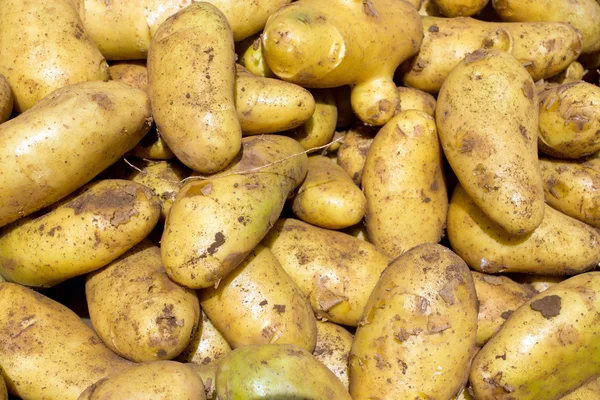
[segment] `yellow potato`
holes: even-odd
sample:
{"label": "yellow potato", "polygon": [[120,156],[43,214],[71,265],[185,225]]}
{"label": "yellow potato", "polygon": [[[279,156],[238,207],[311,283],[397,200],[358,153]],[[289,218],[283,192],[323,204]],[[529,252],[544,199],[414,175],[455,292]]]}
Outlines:
{"label": "yellow potato", "polygon": [[443,157],[433,117],[421,111],[409,110],[400,113],[394,117],[378,132],[368,152],[361,183],[367,202],[367,212],[365,218],[369,241],[393,259],[413,247],[423,243],[437,243],[442,238],[448,206],[448,198],[443,171]]}
{"label": "yellow potato", "polygon": [[0,124],[6,121],[10,118],[13,108],[13,97],[10,86],[8,82],[4,76],[0,75]]}
{"label": "yellow potato", "polygon": [[278,11],[269,18],[262,36],[264,55],[271,70],[282,79],[310,88],[328,88],[346,85],[353,85],[351,100],[353,110],[362,121],[371,125],[382,125],[394,115],[399,102],[395,83],[392,79],[395,70],[400,64],[418,51],[422,37],[422,23],[414,6],[405,1],[383,0],[356,1],[350,0],[333,0],[325,2],[318,0],[299,0]]}
{"label": "yellow potato", "polygon": [[536,293],[540,293],[557,284],[565,280],[568,277],[562,276],[536,275],[523,274],[516,274],[512,276],[514,280],[522,284],[535,291]]}
{"label": "yellow potato", "polygon": [[154,160],[169,160],[176,157],[156,129],[152,128],[131,152],[131,154],[140,158]]}
{"label": "yellow potato", "polygon": [[[112,64],[109,68],[109,71],[111,79],[125,83],[141,90],[148,91],[148,80],[146,64],[145,62],[134,62],[130,61],[128,62],[124,62]],[[101,3],[96,0],[90,0],[96,3]]]}
{"label": "yellow potato", "polygon": [[573,61],[565,70],[560,73],[549,79],[549,82],[554,83],[560,84],[560,85],[572,83],[582,80],[586,72],[586,71],[581,63],[577,61]]}
{"label": "yellow potato", "polygon": [[363,222],[360,223],[345,229],[342,232],[350,235],[356,238],[364,241],[368,241],[368,235],[366,227]]}
{"label": "yellow potato", "polygon": [[216,381],[217,363],[211,363],[204,365],[202,365],[191,363],[186,364],[195,371],[199,375],[203,382],[206,396],[206,399],[211,400],[217,400],[216,389]]}
{"label": "yellow potato", "polygon": [[337,153],[338,157],[337,162],[347,174],[351,177],[355,184],[360,185],[362,180],[364,167],[369,149],[377,132],[377,128],[361,125],[357,125],[348,131],[344,137],[343,142]]}
{"label": "yellow potato", "polygon": [[169,278],[190,288],[204,288],[218,285],[220,280],[237,267],[250,252],[263,238],[279,217],[289,193],[300,184],[306,175],[307,159],[300,144],[289,137],[275,135],[262,135],[243,138],[243,150],[238,158],[222,174],[206,179],[191,181],[180,190],[166,221],[161,243],[162,256]]}
{"label": "yellow potato", "polygon": [[0,72],[9,82],[14,98],[14,108],[17,113],[24,112],[44,97],[59,88],[81,82],[99,80],[109,80],[108,65],[99,50],[86,33],[80,18],[70,2],[66,0],[3,0],[0,9],[0,54]]}
{"label": "yellow potato", "polygon": [[560,398],[560,400],[585,400],[596,399],[600,398],[600,378],[596,378],[584,384],[569,394],[565,396]]}
{"label": "yellow potato", "polygon": [[86,324],[73,312],[66,307],[34,291],[14,283],[2,282],[0,288],[0,364],[9,392],[24,399],[75,400],[83,390],[95,382],[130,365],[128,361],[114,354]]}
{"label": "yellow potato", "polygon": [[315,103],[315,107],[314,111],[308,120],[302,125],[288,133],[296,140],[307,150],[324,145],[330,142],[334,135],[337,121],[337,108],[333,91],[329,90],[311,90]]}
{"label": "yellow potato", "polygon": [[293,211],[298,218],[315,226],[331,229],[342,229],[359,223],[364,217],[367,205],[365,196],[343,169],[333,161],[323,156],[315,155],[308,158],[308,171],[305,179],[291,203]]}
{"label": "yellow potato", "polygon": [[[223,336],[211,322],[203,311],[201,320],[188,345],[177,358],[178,361],[191,363],[202,366],[214,365],[216,370],[216,366],[219,360],[225,355],[231,351],[231,347]],[[203,382],[207,385],[206,381],[203,378]]]}
{"label": "yellow potato", "polygon": [[434,17],[442,17],[441,11],[440,11],[438,6],[435,0],[423,0],[418,10],[419,10],[419,14],[423,17],[431,16]]}
{"label": "yellow potato", "polygon": [[433,117],[435,116],[436,101],[434,97],[430,94],[421,90],[408,87],[398,87],[397,89],[400,97],[399,112],[410,110],[419,110],[424,112]]}
{"label": "yellow potato", "polygon": [[81,187],[135,146],[149,129],[151,112],[147,95],[142,91],[117,82],[87,82],[59,89],[48,96],[27,112],[0,125],[0,156],[3,171],[0,175],[0,227],[5,225],[55,202]]}
{"label": "yellow potato", "polygon": [[[202,173],[213,173],[221,170],[229,164],[240,150],[242,132],[235,107],[235,56],[232,32],[223,13],[210,3],[200,2],[186,8],[167,19],[153,37],[147,63],[152,108],[158,132],[179,160],[189,167]],[[184,64],[180,61],[185,58],[189,59]]]}
{"label": "yellow potato", "polygon": [[260,77],[275,78],[276,76],[270,69],[266,63],[263,53],[263,47],[260,34],[256,34],[236,43],[235,47],[238,58],[238,62],[253,74]]}
{"label": "yellow potato", "polygon": [[600,329],[597,320],[600,309],[600,272],[590,272],[573,277],[554,286],[534,297],[515,311],[499,331],[482,349],[476,356],[471,367],[470,380],[476,399],[485,400],[512,398],[522,400],[558,399],[590,380],[600,376]]}
{"label": "yellow potato", "polygon": [[316,342],[316,322],[309,302],[269,249],[258,244],[237,268],[222,281],[217,289],[207,288],[199,292],[201,306],[206,315],[234,349],[242,346],[254,344],[292,344],[312,352]]}
{"label": "yellow potato", "polygon": [[476,14],[482,10],[487,4],[489,0],[433,0],[436,4],[441,13],[445,16],[450,17],[467,17]]}
{"label": "yellow potato", "polygon": [[364,307],[372,290],[375,286],[380,274],[386,267],[388,263],[387,257],[376,249],[372,244],[343,233],[318,228],[294,219],[280,219],[270,231],[263,241],[263,245],[269,247],[284,269],[303,292],[309,298],[314,312],[322,319],[349,326],[356,326],[361,318]]}
{"label": "yellow potato", "polygon": [[477,206],[459,184],[455,189],[450,202],[447,223],[447,233],[453,250],[472,268],[483,273],[521,273],[551,275],[574,275],[595,267],[600,261],[600,234],[590,226],[546,206],[544,218],[541,224],[533,233],[523,236],[511,235],[490,219]]}
{"label": "yellow potato", "polygon": [[349,385],[349,380],[348,359],[352,344],[353,338],[352,334],[348,332],[345,328],[330,322],[317,321],[317,340],[315,349],[313,354],[315,358],[325,365],[330,371],[334,373],[348,391]]}
{"label": "yellow potato", "polygon": [[537,139],[538,120],[537,97],[532,79],[516,59],[508,53],[496,50],[478,50],[469,55],[454,68],[444,83],[438,97],[436,116],[439,137],[446,157],[461,184],[469,195],[487,216],[511,234],[524,235],[532,232],[541,224],[544,213],[544,199],[543,184],[538,166]]}
{"label": "yellow potato", "polygon": [[398,258],[384,270],[365,307],[362,321],[356,331],[350,355],[350,392],[354,400],[369,399],[449,399],[460,391],[466,382],[472,357],[474,353],[477,327],[477,301],[474,284],[467,266],[460,258],[447,248],[436,244],[423,244],[408,251]]}

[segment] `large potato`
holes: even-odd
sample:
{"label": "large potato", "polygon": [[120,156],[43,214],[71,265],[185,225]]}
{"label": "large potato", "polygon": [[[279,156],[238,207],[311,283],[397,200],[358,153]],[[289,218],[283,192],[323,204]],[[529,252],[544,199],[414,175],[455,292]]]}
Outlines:
{"label": "large potato", "polygon": [[342,327],[331,322],[317,321],[317,340],[315,349],[313,354],[315,358],[324,364],[343,384],[348,391],[349,385],[349,369],[348,362],[353,340],[352,334]]}
{"label": "large potato", "polygon": [[4,76],[0,75],[0,124],[6,121],[10,118],[13,108],[13,97],[12,92],[10,86],[8,82]]}
{"label": "large potato", "polygon": [[600,374],[600,327],[597,322],[600,309],[600,272],[591,272],[573,277],[554,286],[534,297],[515,311],[505,323],[476,356],[473,362],[470,375],[470,380],[476,399],[481,400],[509,399],[530,400],[552,400],[560,398],[589,380],[597,378]]}
{"label": "large potato", "polygon": [[368,152],[370,147],[377,132],[377,128],[361,125],[358,125],[348,130],[343,140],[343,143],[338,150],[337,155],[337,162],[347,174],[351,177],[355,184],[360,185],[361,183]]}
{"label": "large potato", "polygon": [[[202,366],[216,365],[222,357],[231,351],[231,347],[223,336],[211,322],[208,318],[205,313],[201,311],[201,319],[188,345],[177,358],[178,361],[191,363]],[[206,385],[206,381],[203,378],[203,381]]]}
{"label": "large potato", "polygon": [[544,198],[543,185],[538,165],[537,142],[538,116],[537,97],[533,81],[527,72],[515,58],[508,53],[496,50],[478,50],[469,55],[454,68],[442,86],[437,102],[436,121],[442,147],[449,163],[463,187],[485,214],[511,234],[522,235],[529,234],[541,224],[544,213]]}
{"label": "large potato", "polygon": [[142,91],[117,82],[86,82],[60,89],[52,93],[25,113],[0,125],[0,158],[2,165],[0,176],[0,227],[5,225],[55,202],[81,187],[135,146],[149,129],[151,118],[151,110],[147,95]]}
{"label": "large potato", "polygon": [[466,383],[470,363],[475,351],[477,324],[477,299],[472,278],[466,264],[450,250],[437,244],[424,244],[413,248],[398,258],[384,270],[365,307],[362,321],[356,331],[350,355],[350,392],[354,400],[367,399],[448,399],[457,394]]}
{"label": "large potato", "polygon": [[0,368],[6,380],[9,392],[24,399],[75,400],[83,390],[95,382],[130,365],[128,361],[114,354],[86,324],[73,312],[66,307],[34,291],[14,283],[2,282],[0,286],[0,361]]}

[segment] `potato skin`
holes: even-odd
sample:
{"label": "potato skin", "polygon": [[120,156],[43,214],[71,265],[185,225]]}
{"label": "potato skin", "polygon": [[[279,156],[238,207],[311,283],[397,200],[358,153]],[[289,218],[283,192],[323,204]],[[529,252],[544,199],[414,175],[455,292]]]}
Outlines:
{"label": "potato skin", "polygon": [[483,9],[487,4],[489,0],[434,0],[441,13],[445,16],[453,18],[456,17],[466,17],[471,16],[477,13]]}
{"label": "potato skin", "polygon": [[169,160],[177,157],[175,155],[171,150],[155,128],[154,126],[134,148],[131,152],[131,154],[139,158],[154,160]]}
{"label": "potato skin", "polygon": [[131,61],[125,62],[115,63],[109,66],[109,73],[112,80],[119,81],[144,91],[148,91],[148,80],[146,64],[145,62],[140,62]]}
{"label": "potato skin", "polygon": [[275,78],[276,76],[270,69],[267,64],[263,54],[263,47],[260,33],[256,34],[238,42],[237,42],[235,46],[239,64],[243,66],[250,72],[256,76],[271,78]]}
{"label": "potato skin", "polygon": [[[148,75],[153,114],[159,133],[179,160],[191,168],[202,173],[214,173],[226,167],[240,150],[242,133],[235,106],[235,60],[234,45],[231,30],[223,13],[209,3],[201,2],[193,4],[170,17],[161,25],[153,38],[147,61]],[[185,58],[189,61],[181,65],[180,60]]]}
{"label": "potato skin", "polygon": [[317,340],[315,349],[313,353],[314,357],[325,365],[330,371],[334,373],[348,391],[349,385],[349,372],[348,361],[353,339],[353,335],[344,328],[331,322],[317,321]]}
{"label": "potato skin", "polygon": [[343,140],[343,143],[338,150],[337,155],[337,162],[347,174],[351,177],[355,184],[360,185],[362,180],[367,155],[374,138],[378,131],[376,127],[370,127],[362,125],[357,125],[348,130]]}
{"label": "potato skin", "polygon": [[121,370],[130,365],[128,361],[114,354],[86,324],[74,313],[66,307],[32,290],[14,283],[2,282],[0,286],[0,340],[4,345],[0,347],[0,364],[10,393],[23,398],[38,398],[62,400],[76,399],[85,388],[110,374]]}
{"label": "potato skin", "polygon": [[531,234],[524,236],[511,235],[490,219],[477,206],[459,184],[455,189],[450,202],[447,223],[447,232],[452,248],[471,268],[484,273],[522,273],[552,275],[573,275],[591,269],[600,262],[600,234],[590,226],[566,215],[547,206],[542,224]]}
{"label": "potato skin", "polygon": [[483,348],[476,356],[473,362],[470,375],[470,381],[474,390],[475,398],[483,400],[500,399],[518,399],[523,400],[558,399],[600,374],[600,328],[597,323],[597,316],[600,309],[600,272],[590,272],[573,277],[554,286],[534,297],[515,311],[499,331]]}
{"label": "potato skin", "polygon": [[0,124],[6,121],[10,118],[13,108],[13,97],[10,86],[8,82],[4,76],[0,75]]}
{"label": "potato skin", "polygon": [[313,89],[311,92],[315,102],[315,107],[314,111],[308,120],[300,126],[287,133],[300,143],[306,150],[325,145],[330,142],[335,133],[338,114],[336,102],[332,90],[327,89],[317,90]]}
{"label": "potato skin", "polygon": [[[539,172],[536,134],[538,127],[537,97],[532,79],[516,59],[508,53],[496,50],[478,50],[468,56],[453,69],[441,88],[437,104],[436,119],[440,140],[446,157],[461,184],[477,205],[493,220],[511,234],[522,235],[529,234],[541,224],[544,213],[543,183]],[[499,97],[507,100],[499,102]]]}
{"label": "potato skin", "polygon": [[216,381],[217,363],[210,363],[205,365],[201,365],[192,363],[187,363],[187,365],[195,371],[199,375],[203,382],[207,400],[208,399],[211,400],[217,399],[216,390]]}
{"label": "potato skin", "polygon": [[560,398],[560,400],[587,400],[596,398],[600,398],[600,378],[596,378],[585,384],[581,386],[577,389],[565,396]]}
{"label": "potato skin", "polygon": [[410,110],[419,110],[424,112],[433,117],[435,116],[436,100],[432,95],[424,91],[418,89],[407,87],[398,87],[397,89],[400,99],[399,108],[399,112]]}
{"label": "potato skin", "polygon": [[[6,385],[3,377],[0,374],[0,400],[8,400],[8,395]],[[2,282],[1,279],[0,282]]]}
{"label": "potato skin", "polygon": [[[186,347],[176,359],[181,362],[186,362],[204,366],[214,365],[216,370],[216,366],[218,362],[223,356],[231,351],[231,347],[223,336],[211,322],[201,309],[201,320],[190,341]],[[205,380],[202,381],[206,384]]]}
{"label": "potato skin", "polygon": [[3,168],[0,177],[0,226],[5,225],[55,202],[81,187],[135,146],[149,129],[151,118],[151,110],[147,95],[143,92],[118,82],[96,82],[82,83],[56,90],[25,113],[0,125],[0,158]]}
{"label": "potato skin", "polygon": [[350,356],[350,392],[354,400],[375,398],[384,399],[449,399],[463,387],[466,382],[471,360],[474,353],[477,327],[477,301],[474,284],[467,265],[455,254],[445,247],[435,244],[423,244],[413,248],[398,258],[384,270],[365,307],[362,321],[356,331]]}

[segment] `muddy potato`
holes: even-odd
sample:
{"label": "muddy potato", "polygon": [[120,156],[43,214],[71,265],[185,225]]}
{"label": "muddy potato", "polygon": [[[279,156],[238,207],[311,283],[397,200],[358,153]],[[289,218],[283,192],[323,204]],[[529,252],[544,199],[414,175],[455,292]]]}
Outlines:
{"label": "muddy potato", "polygon": [[313,310],[319,318],[329,320],[336,323],[351,326],[357,326],[368,298],[376,284],[380,274],[388,264],[388,258],[371,244],[344,233],[322,229],[294,219],[279,219],[261,243],[271,250],[287,273],[310,300]]}
{"label": "muddy potato", "polygon": [[313,353],[314,357],[325,365],[330,371],[334,373],[348,391],[349,385],[349,379],[348,360],[353,340],[353,336],[344,328],[331,322],[317,321],[317,340],[315,349]]}
{"label": "muddy potato", "polygon": [[140,158],[154,160],[169,160],[177,157],[175,155],[171,150],[154,126],[134,148],[131,152],[132,155]]}
{"label": "muddy potato", "polygon": [[565,396],[560,398],[560,400],[587,400],[600,398],[600,378],[596,378],[584,384],[577,389]]}
{"label": "muddy potato", "polygon": [[327,89],[313,90],[311,92],[314,98],[315,104],[314,112],[306,122],[297,128],[286,133],[296,140],[307,150],[324,145],[330,142],[334,135],[337,121],[337,108],[334,95],[332,91]]}
{"label": "muddy potato", "polygon": [[405,60],[417,52],[422,40],[422,24],[416,9],[407,2],[388,0],[372,0],[365,2],[338,0],[323,2],[319,0],[300,0],[278,11],[269,18],[262,36],[264,56],[271,70],[282,79],[310,88],[328,88],[346,85],[353,85],[351,100],[353,110],[362,121],[371,125],[382,125],[394,115],[399,101],[395,84],[392,79],[395,69]]}
{"label": "muddy potato", "polygon": [[131,61],[125,62],[115,63],[109,66],[109,71],[111,79],[114,80],[119,81],[144,91],[148,91],[148,80],[146,64],[145,62],[140,62]]}
{"label": "muddy potato", "polygon": [[511,235],[494,222],[475,204],[462,187],[458,184],[451,198],[447,221],[447,233],[452,248],[471,268],[484,273],[522,273],[548,275],[573,275],[594,268],[600,261],[600,234],[588,225],[546,206],[544,218],[540,226],[530,234],[523,236]]}
{"label": "muddy potato", "polygon": [[442,14],[447,17],[467,17],[476,14],[482,10],[487,4],[489,0],[433,0]]}
{"label": "muddy potato", "polygon": [[25,399],[75,400],[83,390],[95,382],[130,365],[128,361],[114,354],[86,324],[73,312],[66,307],[34,291],[14,283],[2,282],[0,286],[0,344],[0,367],[10,393]]}
{"label": "muddy potato", "polygon": [[505,398],[524,400],[558,399],[600,374],[600,328],[597,323],[598,314],[600,310],[600,272],[590,272],[570,278],[537,295],[518,308],[476,356],[471,367],[470,380],[476,398],[481,400]]}
{"label": "muddy potato", "polygon": [[276,76],[269,68],[264,58],[262,41],[260,34],[256,34],[245,39],[235,44],[236,53],[238,56],[238,62],[254,75],[261,77],[275,78]]}
{"label": "muddy potato", "polygon": [[535,291],[535,293],[540,293],[557,284],[565,280],[568,277],[562,276],[536,275],[523,274],[512,274],[511,278],[517,282],[522,284]]}
{"label": "muddy potato", "polygon": [[[178,361],[191,363],[203,366],[216,365],[222,357],[231,351],[231,347],[223,336],[211,322],[208,318],[205,313],[201,311],[201,319],[188,345],[177,358]],[[206,385],[206,381],[203,378],[203,381]]]}
{"label": "muddy potato", "polygon": [[350,355],[350,392],[353,399],[448,399],[457,394],[466,383],[470,363],[475,351],[477,324],[477,300],[474,284],[467,265],[449,249],[437,244],[423,244],[413,248],[398,258],[384,270],[365,307],[362,320],[356,331]]}
{"label": "muddy potato", "polygon": [[436,99],[430,94],[421,90],[408,87],[398,87],[397,89],[400,97],[399,112],[410,110],[419,110],[424,112],[433,117],[435,116]]}
{"label": "muddy potato", "polygon": [[4,76],[0,75],[0,124],[6,121],[10,118],[13,108],[13,98],[10,86],[8,82]]}
{"label": "muddy potato", "polygon": [[245,346],[237,349],[228,354],[219,365],[216,378],[217,398],[222,400],[265,399],[325,399],[350,400],[351,398],[344,386],[330,370],[305,350],[293,345],[266,344]]}
{"label": "muddy potato", "polygon": [[137,399],[154,400],[170,399],[193,400],[206,400],[204,385],[200,377],[192,368],[185,364],[172,361],[156,361],[135,365],[100,380],[88,388],[79,396],[78,400],[133,400]]}
{"label": "muddy potato", "polygon": [[348,130],[337,153],[338,157],[338,163],[347,174],[351,177],[355,184],[360,185],[363,175],[364,167],[369,149],[378,130],[378,128],[361,125],[357,125]]}

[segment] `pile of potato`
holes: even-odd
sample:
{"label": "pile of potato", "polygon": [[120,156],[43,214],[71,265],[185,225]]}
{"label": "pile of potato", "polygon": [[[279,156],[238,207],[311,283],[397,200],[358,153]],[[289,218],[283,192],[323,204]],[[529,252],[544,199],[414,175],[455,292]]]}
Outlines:
{"label": "pile of potato", "polygon": [[600,271],[600,201],[600,2],[589,0],[244,0],[0,0],[0,399],[170,399],[573,400],[600,399]]}

